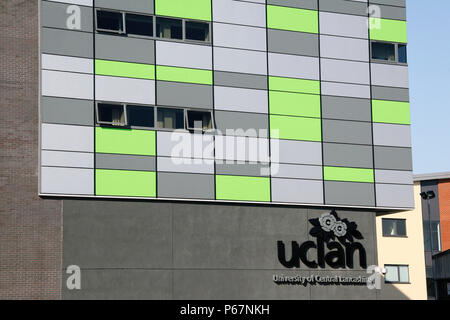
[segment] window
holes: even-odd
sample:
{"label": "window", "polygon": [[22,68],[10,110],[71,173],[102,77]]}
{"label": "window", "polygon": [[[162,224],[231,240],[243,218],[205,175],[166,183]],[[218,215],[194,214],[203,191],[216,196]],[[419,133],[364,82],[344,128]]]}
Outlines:
{"label": "window", "polygon": [[377,60],[384,61],[392,63],[400,63],[407,64],[407,48],[406,44],[402,44],[379,42],[375,42],[375,41],[371,43],[371,55],[373,60]]}
{"label": "window", "polygon": [[209,41],[209,25],[208,23],[196,22],[186,21],[185,26],[185,38],[189,40],[205,41]]}
{"label": "window", "polygon": [[143,127],[154,128],[154,108],[152,107],[137,106],[127,105],[127,118],[129,127],[130,126]]}
{"label": "window", "polygon": [[408,265],[385,265],[386,273],[385,278],[385,282],[388,283],[409,283],[409,269]]}
{"label": "window", "polygon": [[130,34],[146,36],[152,37],[153,35],[153,17],[149,16],[132,14],[127,13],[126,16],[126,30],[128,34]]}
{"label": "window", "polygon": [[406,220],[404,219],[386,219],[382,218],[382,224],[383,236],[388,237],[405,237],[406,235]]}
{"label": "window", "polygon": [[119,104],[115,104],[97,103],[97,122],[100,124],[107,124],[115,126],[126,126],[127,124],[126,114],[124,111],[124,105]]}
{"label": "window", "polygon": [[97,25],[97,30],[111,32],[120,33],[124,33],[124,29],[123,16],[121,12],[106,11],[102,10],[98,10],[96,13],[97,17],[96,21]]}
{"label": "window", "polygon": [[156,36],[160,38],[177,39],[182,39],[182,20],[177,19],[161,18],[156,18]]}
{"label": "window", "polygon": [[207,112],[203,111],[198,111],[188,110],[187,113],[187,128],[190,130],[204,130],[202,131],[210,130],[213,128],[212,119],[212,113],[208,111]]}
{"label": "window", "polygon": [[[431,221],[431,235],[433,247],[433,252],[437,252],[442,250],[441,246],[440,229],[440,222],[438,221]],[[426,251],[430,252],[431,251],[430,240],[430,229],[429,220],[424,220],[423,223],[424,242],[425,250]]]}
{"label": "window", "polygon": [[158,128],[167,129],[184,129],[184,110],[182,109],[162,108],[158,108],[157,111],[157,122]]}

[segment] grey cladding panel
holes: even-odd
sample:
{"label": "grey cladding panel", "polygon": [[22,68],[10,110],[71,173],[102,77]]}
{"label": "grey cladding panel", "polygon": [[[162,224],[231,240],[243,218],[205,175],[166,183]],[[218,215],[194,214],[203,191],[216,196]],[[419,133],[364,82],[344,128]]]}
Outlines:
{"label": "grey cladding panel", "polygon": [[330,119],[350,120],[363,121],[371,122],[371,103],[369,99],[350,98],[342,97],[322,96],[322,117]]}
{"label": "grey cladding panel", "polygon": [[214,84],[217,86],[224,86],[244,88],[254,89],[258,89],[267,90],[267,76],[238,73],[231,72],[215,71],[214,74]]}
{"label": "grey cladding panel", "polygon": [[409,89],[405,88],[384,87],[378,86],[372,86],[372,98],[376,100],[387,100],[398,101],[409,102],[410,97],[409,96]]}
{"label": "grey cladding panel", "polygon": [[389,6],[385,5],[381,5],[380,7],[381,11],[381,18],[389,19],[402,20],[406,20],[406,8],[402,7]]}
{"label": "grey cladding panel", "polygon": [[296,54],[301,55],[319,57],[319,38],[317,34],[304,33],[289,31],[268,29],[268,51],[270,52],[288,54]]}
{"label": "grey cladding panel", "polygon": [[371,123],[360,122],[352,121],[328,120],[322,120],[323,128],[323,141],[326,142],[349,143],[359,144],[363,144],[372,145],[372,132]]}
{"label": "grey cladding panel", "polygon": [[319,6],[321,11],[331,12],[345,14],[350,14],[363,16],[367,16],[367,4],[364,2],[355,1],[341,0],[319,0]]}
{"label": "grey cladding panel", "polygon": [[[67,13],[67,8],[71,5],[66,3],[61,3],[46,1],[42,1],[41,12],[41,26],[46,27],[58,28],[63,29],[67,29],[67,22],[68,18],[73,14],[71,13]],[[80,6],[81,31],[92,32],[93,30],[93,13],[92,9],[87,7]]]}
{"label": "grey cladding panel", "polygon": [[[249,136],[253,136],[268,137],[268,127],[269,127],[267,115],[263,114],[258,114],[235,112],[220,111],[216,110],[215,115],[216,128],[225,134],[227,129],[232,129],[234,130],[241,129],[244,131],[242,135]],[[239,134],[236,131],[235,134]]]}
{"label": "grey cladding panel", "polygon": [[340,205],[363,206],[375,206],[375,193],[374,184],[368,183],[339,182],[335,181],[325,181],[325,203],[332,205]]}
{"label": "grey cladding panel", "polygon": [[52,29],[43,27],[41,34],[41,52],[43,53],[56,54],[87,58],[93,58],[93,34],[91,33],[67,30]]}
{"label": "grey cladding panel", "polygon": [[384,147],[376,146],[374,148],[375,164],[375,168],[380,169],[406,170],[412,171],[412,154],[410,148]]}
{"label": "grey cladding panel", "polygon": [[354,145],[344,144],[324,143],[323,147],[324,165],[329,166],[339,166],[361,168],[373,168],[373,155],[372,146],[368,146]]}
{"label": "grey cladding panel", "polygon": [[154,1],[144,0],[131,0],[133,1],[125,0],[96,0],[94,5],[98,8],[109,8],[118,10],[122,10],[132,12],[141,13],[154,14]]}
{"label": "grey cladding panel", "polygon": [[155,157],[144,156],[128,155],[104,154],[96,153],[96,168],[101,169],[116,169],[129,170],[152,171],[156,171],[156,162]]}
{"label": "grey cladding panel", "polygon": [[154,50],[155,44],[154,40],[141,39],[114,35],[98,34],[95,35],[96,47],[96,58],[98,59],[113,60],[131,62],[151,64],[155,64],[155,54]]}
{"label": "grey cladding panel", "polygon": [[267,0],[267,4],[270,5],[274,5],[285,6],[290,7],[307,9],[316,10],[318,9],[317,0]]}
{"label": "grey cladding panel", "polygon": [[249,176],[256,176],[254,177],[263,176],[268,176],[270,172],[270,168],[268,163],[265,164],[261,163],[231,163],[233,164],[225,163],[220,164],[219,162],[216,166],[216,174],[230,175]]}
{"label": "grey cladding panel", "polygon": [[159,172],[157,177],[158,197],[194,199],[214,199],[215,187],[214,175],[198,174],[172,173],[163,173]]}
{"label": "grey cladding panel", "polygon": [[42,123],[72,124],[73,125],[94,125],[94,105],[93,101],[70,99],[47,97],[41,97],[41,119]]}
{"label": "grey cladding panel", "polygon": [[157,81],[157,104],[167,106],[175,106],[196,108],[213,109],[213,87],[209,85],[205,85],[182,83],[159,81]]}

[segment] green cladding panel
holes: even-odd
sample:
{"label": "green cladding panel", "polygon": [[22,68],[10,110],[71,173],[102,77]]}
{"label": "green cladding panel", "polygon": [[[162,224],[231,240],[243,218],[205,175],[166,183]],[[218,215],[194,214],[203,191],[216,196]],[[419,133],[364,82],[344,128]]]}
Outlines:
{"label": "green cladding panel", "polygon": [[232,176],[216,175],[216,199],[221,200],[251,201],[266,202],[270,202],[270,178],[262,177],[233,176]]}
{"label": "green cladding panel", "polygon": [[155,156],[156,152],[156,135],[154,131],[116,128],[97,127],[95,132],[96,134],[96,141],[95,146],[96,152],[101,153],[122,154]]}
{"label": "green cladding panel", "polygon": [[155,0],[155,13],[158,15],[183,18],[200,20],[211,21],[211,0]]}
{"label": "green cladding panel", "polygon": [[155,79],[155,69],[154,65],[114,61],[102,60],[95,60],[95,73],[98,75],[112,76],[133,78],[142,79]]}
{"label": "green cladding panel", "polygon": [[410,104],[407,102],[390,101],[378,100],[372,100],[372,106],[373,122],[383,123],[402,124],[410,124]]}
{"label": "green cladding panel", "polygon": [[156,173],[154,172],[133,171],[121,170],[108,170],[98,169],[95,171],[96,183],[96,194],[102,196],[119,196],[142,197],[156,197]]}
{"label": "green cladding panel", "polygon": [[372,169],[353,168],[339,167],[329,167],[325,166],[324,169],[324,180],[329,181],[342,181],[355,182],[359,182],[374,183],[374,170]]}
{"label": "green cladding panel", "polygon": [[294,31],[310,33],[318,33],[319,30],[318,25],[318,11],[294,8],[284,7],[280,6],[268,5],[267,8],[267,24],[268,28],[275,29]]}
{"label": "green cladding panel", "polygon": [[[291,140],[319,141],[323,140],[322,139],[321,126],[321,119],[298,117],[270,115],[271,138],[275,138]],[[274,130],[279,132],[277,134]]]}
{"label": "green cladding panel", "polygon": [[372,40],[387,41],[392,42],[407,43],[407,25],[406,21],[376,18],[370,18],[370,39]]}
{"label": "green cladding panel", "polygon": [[316,80],[310,80],[289,78],[270,76],[269,79],[269,90],[277,91],[294,92],[299,93],[320,94],[320,82]]}
{"label": "green cladding panel", "polygon": [[270,91],[269,98],[270,114],[287,115],[295,116],[314,117],[321,118],[321,100],[320,95],[304,94],[299,93],[281,92]]}
{"label": "green cladding panel", "polygon": [[156,68],[157,80],[166,81],[180,82],[189,83],[200,84],[213,85],[213,76],[211,70],[207,70],[186,68],[175,67],[165,66],[157,66]]}

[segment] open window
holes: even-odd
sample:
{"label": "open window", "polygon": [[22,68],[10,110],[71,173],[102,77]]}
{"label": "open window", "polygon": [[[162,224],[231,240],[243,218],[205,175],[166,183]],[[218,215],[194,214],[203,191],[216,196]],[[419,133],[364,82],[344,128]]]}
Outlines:
{"label": "open window", "polygon": [[184,129],[184,109],[164,108],[157,108],[157,124],[158,128],[165,129]]}
{"label": "open window", "polygon": [[153,17],[151,16],[139,15],[126,13],[126,28],[127,34],[139,35],[151,37],[153,36]]}
{"label": "open window", "polygon": [[396,63],[407,64],[407,45],[405,44],[390,43],[384,42],[373,41],[371,44],[371,56],[373,60],[385,61],[391,63]]}
{"label": "open window", "polygon": [[101,124],[105,124],[115,126],[127,126],[127,119],[125,111],[125,105],[120,104],[97,103],[97,123]]}
{"label": "open window", "polygon": [[209,42],[210,36],[210,32],[209,23],[198,22],[186,21],[185,24],[185,38],[188,40],[194,40],[198,41]]}
{"label": "open window", "polygon": [[398,44],[398,62],[401,63],[407,63],[407,46],[404,44]]}
{"label": "open window", "polygon": [[124,22],[123,14],[120,12],[100,10],[96,10],[96,22],[97,26],[96,27],[98,31],[101,31],[117,33],[125,33]]}
{"label": "open window", "polygon": [[133,127],[139,127],[154,128],[154,120],[155,116],[154,107],[127,105],[127,117],[128,125]]}
{"label": "open window", "polygon": [[183,31],[182,24],[182,20],[177,19],[161,18],[157,17],[156,20],[156,37],[162,38],[173,39],[183,39],[182,33]]}
{"label": "open window", "polygon": [[187,120],[187,129],[189,130],[200,131],[205,131],[212,130],[213,128],[213,121],[212,112],[210,111],[201,111],[187,110],[186,116]]}

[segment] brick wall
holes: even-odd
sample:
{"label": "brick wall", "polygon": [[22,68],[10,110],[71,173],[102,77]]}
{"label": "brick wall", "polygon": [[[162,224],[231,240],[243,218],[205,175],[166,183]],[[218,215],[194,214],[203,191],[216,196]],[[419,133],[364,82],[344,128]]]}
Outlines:
{"label": "brick wall", "polygon": [[59,299],[61,295],[61,245],[62,229],[61,200],[43,200],[38,197],[38,20],[38,0],[1,0],[0,5],[0,24],[2,31],[0,35],[0,206],[0,299]]}
{"label": "brick wall", "polygon": [[439,182],[439,203],[440,211],[441,231],[442,247],[442,251],[450,249],[450,180],[443,180]]}

